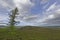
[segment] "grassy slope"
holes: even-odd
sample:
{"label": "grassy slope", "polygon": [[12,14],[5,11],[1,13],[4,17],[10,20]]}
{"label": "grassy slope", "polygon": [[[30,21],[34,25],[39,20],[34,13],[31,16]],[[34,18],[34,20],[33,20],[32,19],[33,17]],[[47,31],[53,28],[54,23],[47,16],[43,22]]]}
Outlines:
{"label": "grassy slope", "polygon": [[19,29],[17,29],[12,31],[6,28],[7,29],[0,29],[0,40],[60,40],[60,28],[59,30],[57,29],[52,29],[39,27],[23,27]]}

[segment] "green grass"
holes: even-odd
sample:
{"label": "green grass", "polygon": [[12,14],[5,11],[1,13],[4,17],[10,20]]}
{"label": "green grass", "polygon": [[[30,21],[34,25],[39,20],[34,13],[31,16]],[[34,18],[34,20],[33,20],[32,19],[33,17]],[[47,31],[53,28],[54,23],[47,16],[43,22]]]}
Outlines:
{"label": "green grass", "polygon": [[24,27],[20,28],[12,28],[14,29],[6,28],[0,28],[0,40],[60,40],[60,29],[56,28],[58,29],[52,28],[54,29],[48,28],[36,27]]}

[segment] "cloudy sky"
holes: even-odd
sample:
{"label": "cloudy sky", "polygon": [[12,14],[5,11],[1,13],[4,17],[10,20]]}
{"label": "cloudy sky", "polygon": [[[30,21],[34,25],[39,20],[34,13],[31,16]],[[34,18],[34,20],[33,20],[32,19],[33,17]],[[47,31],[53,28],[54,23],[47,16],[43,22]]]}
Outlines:
{"label": "cloudy sky", "polygon": [[0,23],[8,23],[9,15],[7,15],[11,13],[11,9],[12,10],[16,7],[17,7],[19,11],[19,15],[18,15],[17,19],[14,20],[19,21],[21,22],[17,25],[32,25],[37,26],[38,24],[38,26],[42,25],[46,26],[44,25],[55,25],[53,26],[58,25],[60,25],[60,0],[0,0]]}

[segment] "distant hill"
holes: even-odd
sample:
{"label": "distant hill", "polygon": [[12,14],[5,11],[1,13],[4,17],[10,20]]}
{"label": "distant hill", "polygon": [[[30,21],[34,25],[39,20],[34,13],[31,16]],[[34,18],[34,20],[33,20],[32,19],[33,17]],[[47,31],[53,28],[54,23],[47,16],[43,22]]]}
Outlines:
{"label": "distant hill", "polygon": [[25,39],[26,40],[60,40],[60,27],[59,29],[57,28],[52,28],[54,29],[48,28],[40,27],[28,26],[24,26],[26,27],[22,27],[18,30],[20,30],[20,36],[21,36],[23,40]]}
{"label": "distant hill", "polygon": [[0,28],[3,28],[7,26],[1,25],[0,24]]}

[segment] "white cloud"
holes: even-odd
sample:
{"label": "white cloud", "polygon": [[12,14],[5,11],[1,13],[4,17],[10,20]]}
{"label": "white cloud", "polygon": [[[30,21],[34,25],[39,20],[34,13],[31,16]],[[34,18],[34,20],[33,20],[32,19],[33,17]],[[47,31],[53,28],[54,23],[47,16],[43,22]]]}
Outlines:
{"label": "white cloud", "polygon": [[54,18],[54,15],[49,15],[48,18],[50,19]]}
{"label": "white cloud", "polygon": [[14,3],[16,7],[20,8],[21,9],[22,9],[23,5],[25,9],[25,5],[27,7],[29,7],[33,6],[33,2],[32,4],[30,0],[13,0]]}
{"label": "white cloud", "polygon": [[[47,23],[44,25],[59,25],[60,23],[60,5],[56,5],[56,3],[53,4],[53,5],[49,7],[45,14],[46,15],[48,16],[44,17],[45,18],[43,22],[41,23]],[[52,10],[52,11],[51,12],[51,10]]]}
{"label": "white cloud", "polygon": [[31,16],[25,17],[22,19],[26,19],[35,18],[39,16],[37,15],[33,15]]}
{"label": "white cloud", "polygon": [[7,4],[6,0],[0,0],[0,5],[1,5],[5,8],[12,8],[14,6],[11,6],[8,2]]}
{"label": "white cloud", "polygon": [[8,20],[8,16],[1,14],[0,15],[0,23],[6,23]]}
{"label": "white cloud", "polygon": [[46,9],[48,7],[49,3],[48,3],[42,7],[44,8],[42,9]]}
{"label": "white cloud", "polygon": [[39,3],[43,4],[47,3],[49,0],[43,0]]}
{"label": "white cloud", "polygon": [[50,6],[46,11],[54,10],[56,7],[56,2]]}
{"label": "white cloud", "polygon": [[15,5],[19,10],[20,15],[19,13],[20,17],[24,17],[30,15],[29,9],[30,11],[31,7],[35,6],[33,5],[35,4],[30,1],[30,0],[13,0],[13,1]]}

